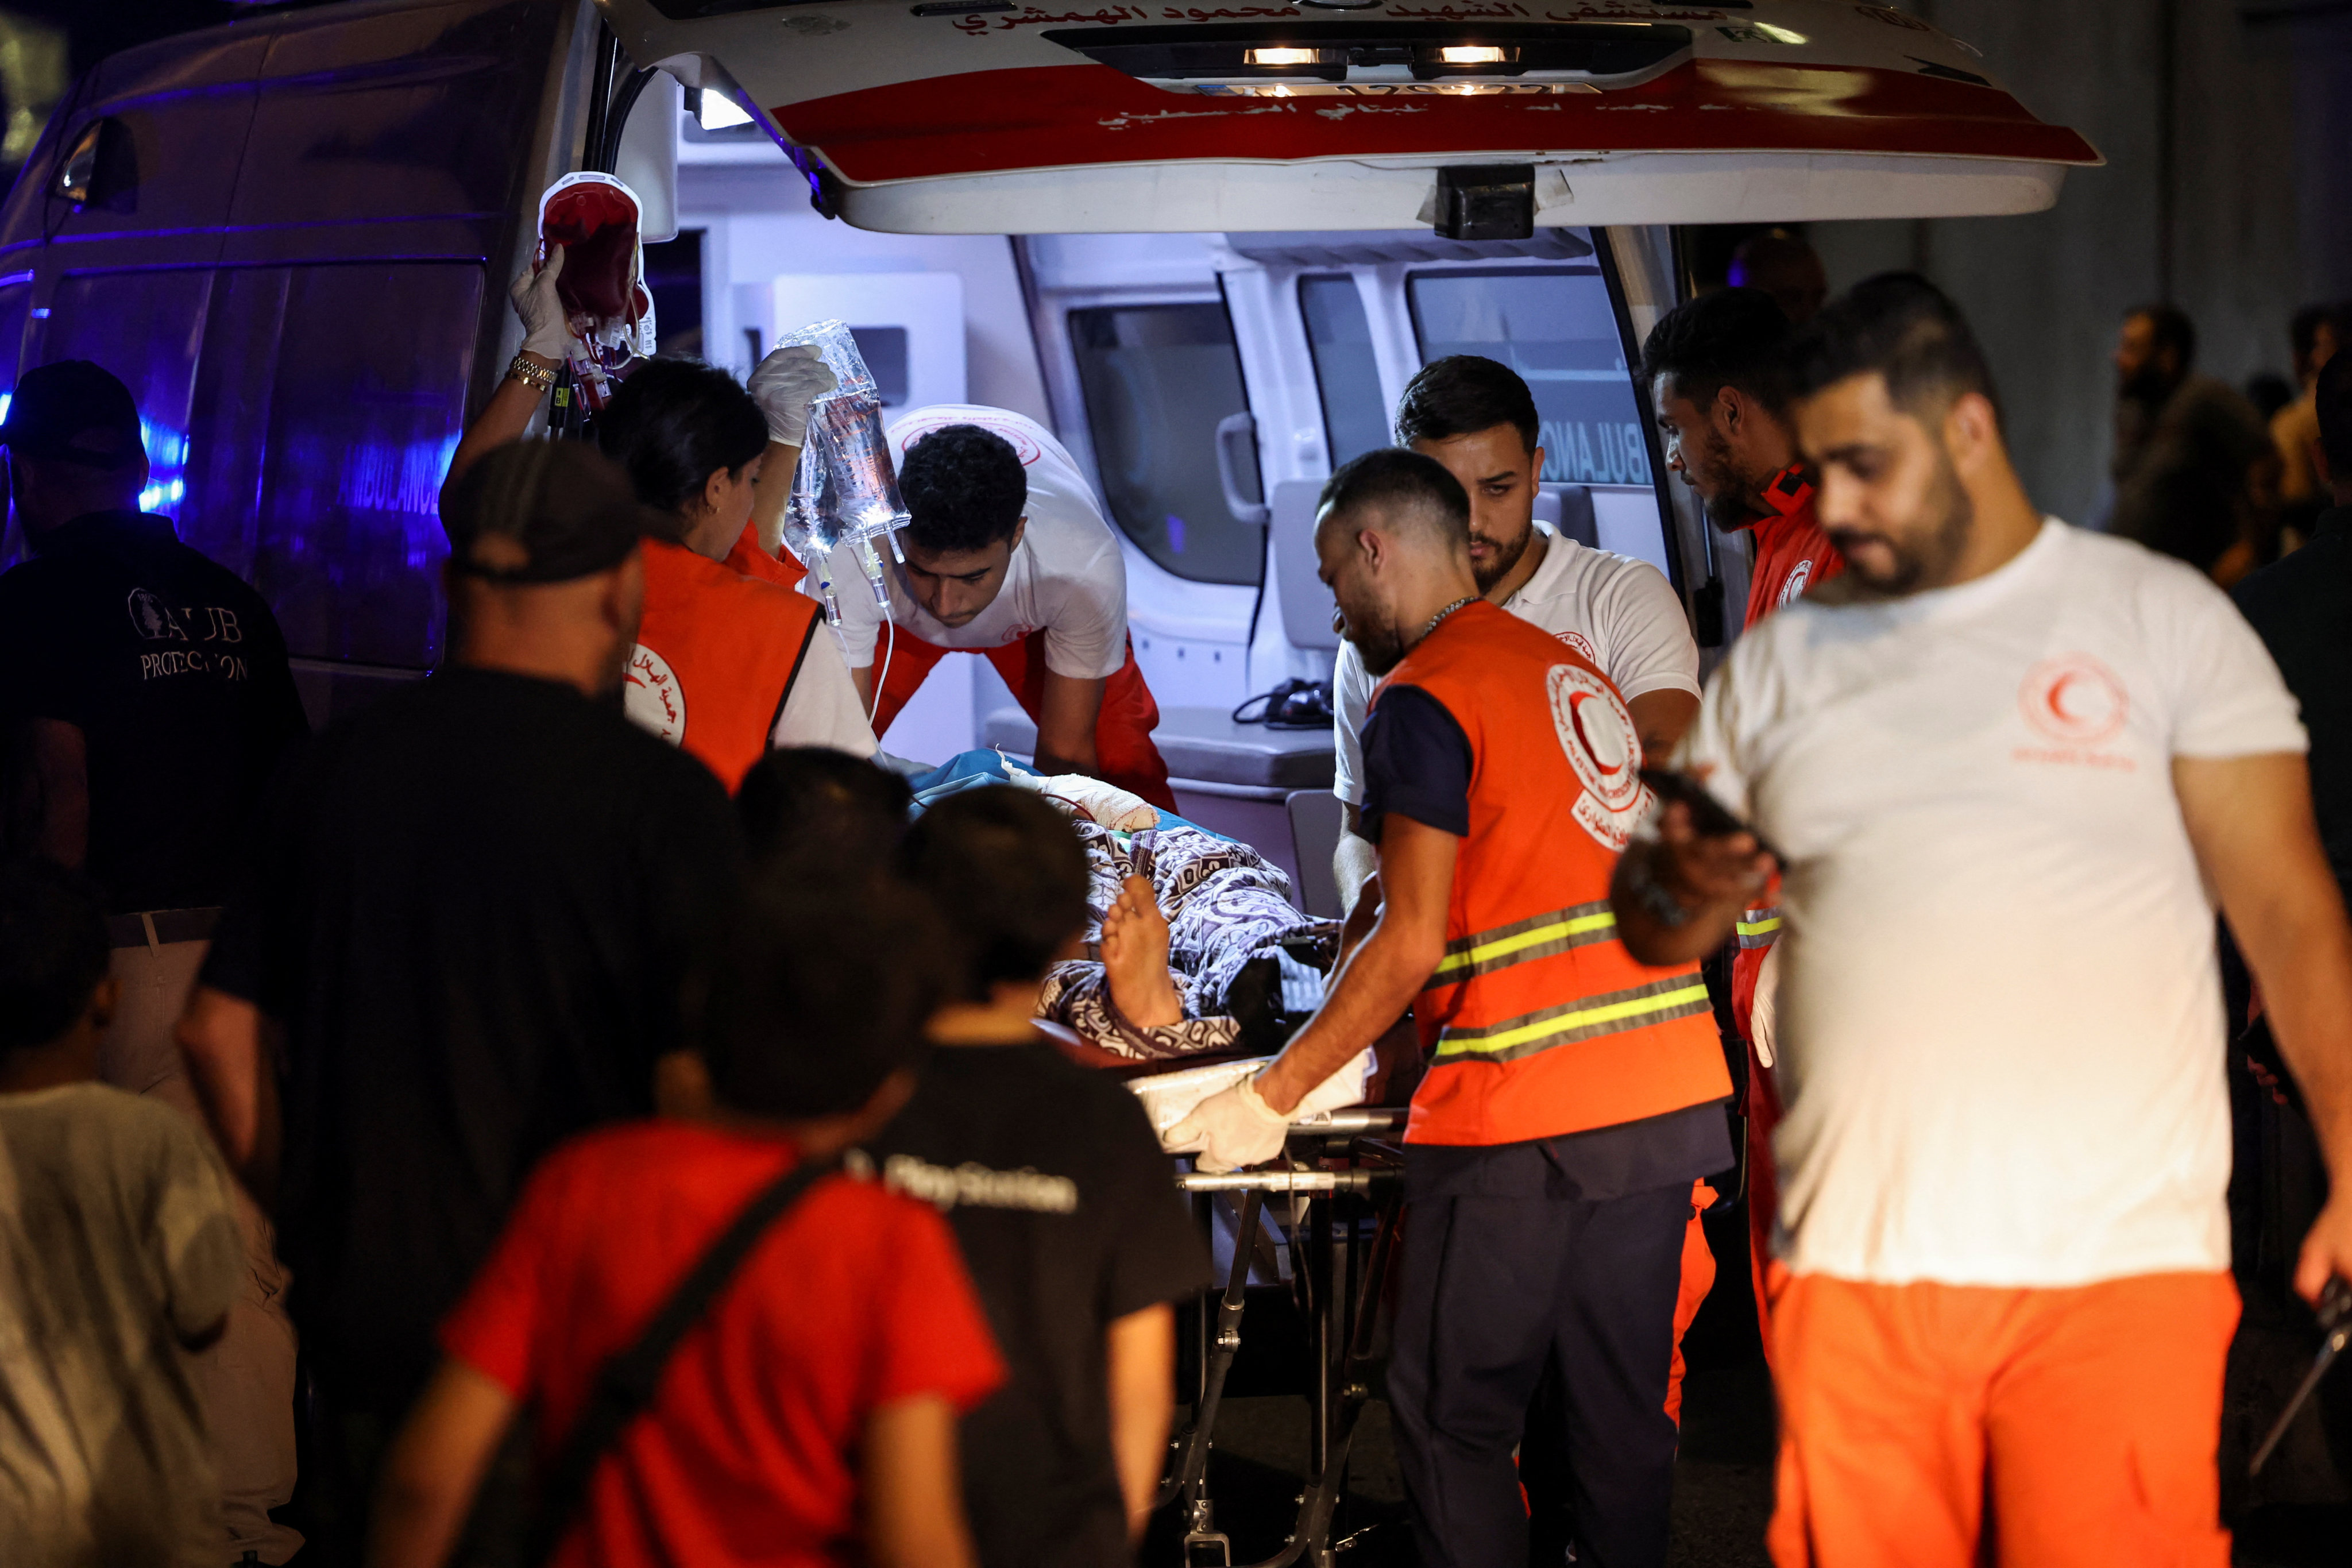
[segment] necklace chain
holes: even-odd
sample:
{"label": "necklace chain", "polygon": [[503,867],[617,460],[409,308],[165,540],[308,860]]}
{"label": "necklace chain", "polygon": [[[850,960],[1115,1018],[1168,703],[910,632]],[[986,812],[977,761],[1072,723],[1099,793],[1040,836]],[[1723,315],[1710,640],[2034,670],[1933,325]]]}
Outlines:
{"label": "necklace chain", "polygon": [[1475,601],[1475,595],[1457,599],[1436,613],[1423,628],[1417,641],[1424,639],[1435,630],[1437,626],[1457,611]]}

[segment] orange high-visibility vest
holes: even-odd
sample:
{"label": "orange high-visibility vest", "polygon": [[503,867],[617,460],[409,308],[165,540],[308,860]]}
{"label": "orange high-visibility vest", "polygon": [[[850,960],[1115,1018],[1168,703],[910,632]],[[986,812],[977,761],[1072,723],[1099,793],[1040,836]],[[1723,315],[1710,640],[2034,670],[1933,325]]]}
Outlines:
{"label": "orange high-visibility vest", "polygon": [[787,589],[745,576],[675,543],[647,539],[643,547],[646,589],[644,615],[626,675],[625,703],[630,717],[703,761],[731,791],[765,752],[823,616],[817,604]]}
{"label": "orange high-visibility vest", "polygon": [[1732,1090],[1702,976],[1696,963],[1664,970],[1641,966],[1622,945],[1607,897],[1611,875],[1628,836],[1649,805],[1635,729],[1622,700],[1596,667],[1552,636],[1480,599],[1448,616],[1381,683],[1372,702],[1399,684],[1421,688],[1455,718],[1470,746],[1469,833],[1460,845],[1449,906],[1445,955],[1413,1004],[1417,1028],[1430,1067],[1412,1102],[1407,1142],[1490,1146],[1625,1123],[1727,1097]]}

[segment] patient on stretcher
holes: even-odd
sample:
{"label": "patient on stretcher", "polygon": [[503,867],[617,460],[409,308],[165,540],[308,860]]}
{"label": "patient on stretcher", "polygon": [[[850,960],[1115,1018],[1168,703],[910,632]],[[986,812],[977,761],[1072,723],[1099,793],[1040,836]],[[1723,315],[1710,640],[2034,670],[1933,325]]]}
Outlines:
{"label": "patient on stretcher", "polygon": [[1078,775],[1037,776],[991,753],[970,753],[915,783],[919,804],[982,783],[1011,782],[1037,791],[1069,815],[1087,853],[1090,876],[1086,957],[1054,966],[1041,991],[1036,1013],[1119,1055],[1150,1060],[1240,1050],[1270,1053],[1316,1005],[1337,947],[1338,922],[1307,917],[1290,903],[1288,877],[1250,847],[1158,810],[1130,794]]}

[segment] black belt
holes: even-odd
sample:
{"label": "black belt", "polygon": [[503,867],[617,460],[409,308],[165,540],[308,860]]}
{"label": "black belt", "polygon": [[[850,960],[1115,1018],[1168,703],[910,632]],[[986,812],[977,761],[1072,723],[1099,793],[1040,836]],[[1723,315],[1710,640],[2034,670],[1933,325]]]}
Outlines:
{"label": "black belt", "polygon": [[153,910],[109,916],[106,922],[111,947],[119,949],[209,940],[219,923],[224,909],[217,906]]}

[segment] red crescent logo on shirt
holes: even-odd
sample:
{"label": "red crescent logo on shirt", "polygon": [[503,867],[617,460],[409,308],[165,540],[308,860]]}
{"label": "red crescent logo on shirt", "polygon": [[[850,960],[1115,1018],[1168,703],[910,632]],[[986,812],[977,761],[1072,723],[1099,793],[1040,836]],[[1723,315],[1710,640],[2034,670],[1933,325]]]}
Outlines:
{"label": "red crescent logo on shirt", "polygon": [[2018,694],[2021,711],[2031,727],[2047,738],[2070,745],[2089,746],[2107,740],[2122,729],[2129,714],[2128,696],[2123,682],[2105,664],[2089,654],[2077,652],[2061,655],[2037,663],[2027,674]]}
{"label": "red crescent logo on shirt", "polygon": [[1558,634],[1559,639],[1583,658],[1596,665],[1600,662],[1592,645],[1581,633],[1571,630]]}
{"label": "red crescent logo on shirt", "polygon": [[1810,557],[1798,562],[1782,585],[1777,597],[1776,607],[1785,608],[1803,595],[1808,585],[1814,566]]}
{"label": "red crescent logo on shirt", "polygon": [[625,673],[624,707],[627,719],[673,744],[680,744],[688,721],[684,689],[668,663],[656,652],[642,644],[635,645]]}
{"label": "red crescent logo on shirt", "polygon": [[1620,853],[1647,802],[1648,792],[1639,780],[1640,743],[1630,713],[1613,689],[1602,678],[1579,666],[1554,665],[1548,673],[1548,691],[1559,742],[1583,790],[1572,811],[1580,823],[1602,847]]}

